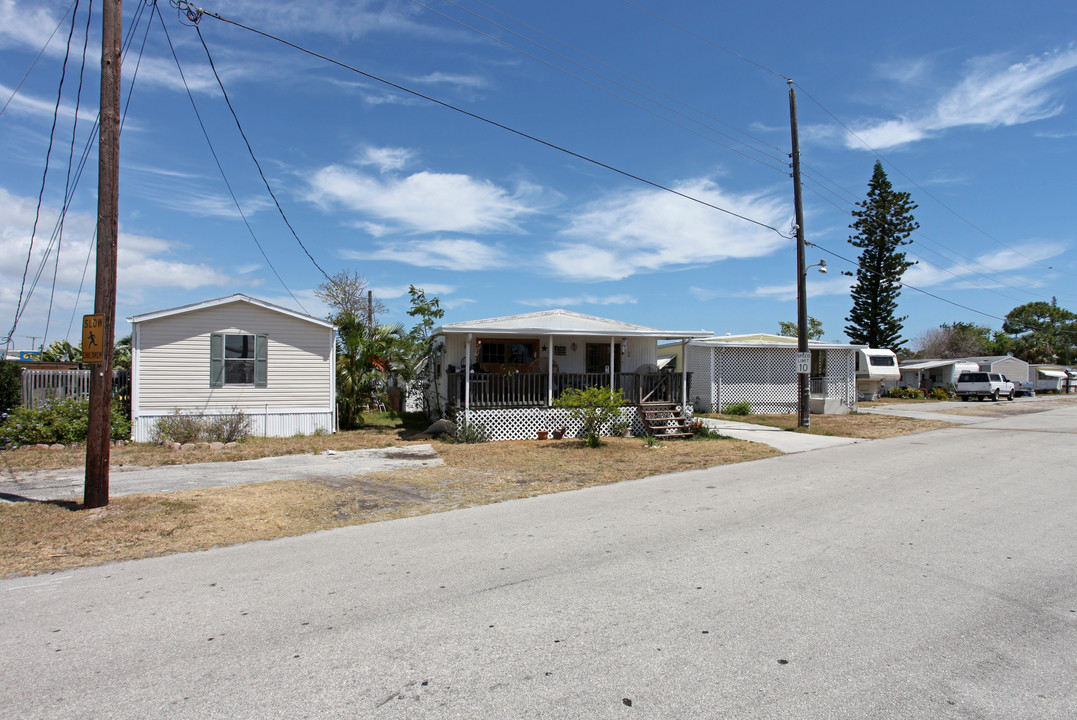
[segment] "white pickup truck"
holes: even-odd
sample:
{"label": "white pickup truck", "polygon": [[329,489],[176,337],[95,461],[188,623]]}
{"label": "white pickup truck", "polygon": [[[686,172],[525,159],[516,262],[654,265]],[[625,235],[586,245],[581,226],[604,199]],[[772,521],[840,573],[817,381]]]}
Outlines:
{"label": "white pickup truck", "polygon": [[998,373],[978,372],[964,372],[959,375],[956,385],[956,394],[965,402],[971,397],[976,397],[981,401],[987,398],[997,401],[1003,396],[1012,401],[1016,394],[1014,384]]}

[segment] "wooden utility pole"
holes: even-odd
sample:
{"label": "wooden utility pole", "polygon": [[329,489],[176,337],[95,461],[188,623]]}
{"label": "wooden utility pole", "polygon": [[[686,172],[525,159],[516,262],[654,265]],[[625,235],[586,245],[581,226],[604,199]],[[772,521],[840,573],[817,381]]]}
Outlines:
{"label": "wooden utility pole", "polygon": [[[798,346],[797,355],[798,399],[798,427],[808,428],[810,424],[810,354],[808,342],[808,316],[806,302],[806,277],[804,227],[796,98],[792,80],[788,80],[790,115],[791,122],[792,162],[794,189],[797,255]],[[806,357],[808,366],[804,367]]]}
{"label": "wooden utility pole", "polygon": [[109,467],[111,426],[112,376],[115,324],[118,215],[119,133],[121,98],[120,86],[122,30],[122,0],[104,0],[101,66],[101,81],[96,282],[94,313],[104,317],[101,341],[103,353],[102,362],[91,366],[91,378],[85,475],[84,506],[87,510],[108,505]]}

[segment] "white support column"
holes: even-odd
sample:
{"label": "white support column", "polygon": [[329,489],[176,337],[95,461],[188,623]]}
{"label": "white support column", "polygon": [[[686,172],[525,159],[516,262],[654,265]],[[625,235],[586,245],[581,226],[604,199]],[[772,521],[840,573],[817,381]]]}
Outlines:
{"label": "white support column", "polygon": [[553,399],[553,370],[554,362],[553,358],[554,354],[554,336],[550,335],[547,342],[548,354],[548,400],[547,407],[552,407]]}
{"label": "white support column", "polygon": [[465,423],[470,424],[470,388],[471,364],[471,350],[472,334],[468,332],[465,356],[465,367],[464,371],[465,377],[465,386],[464,411]]}
{"label": "white support column", "polygon": [[682,395],[681,402],[683,411],[687,412],[688,403],[687,390],[687,346],[688,340],[682,337],[681,344],[681,351]]}
{"label": "white support column", "polygon": [[611,336],[610,340],[609,367],[611,396],[615,387],[614,379],[616,363],[615,362],[615,337]]}

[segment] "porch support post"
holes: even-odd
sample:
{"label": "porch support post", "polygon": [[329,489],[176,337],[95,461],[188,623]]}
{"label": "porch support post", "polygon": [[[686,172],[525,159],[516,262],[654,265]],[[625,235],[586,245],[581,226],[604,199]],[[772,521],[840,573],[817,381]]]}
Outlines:
{"label": "porch support post", "polygon": [[553,399],[553,371],[554,337],[551,333],[548,337],[547,347],[548,349],[548,388],[547,407],[552,407]]}
{"label": "porch support post", "polygon": [[682,393],[681,397],[682,403],[682,407],[686,413],[688,404],[687,391],[687,350],[688,338],[681,338],[681,369]]}
{"label": "porch support post", "polygon": [[614,354],[615,350],[615,337],[611,336],[610,341],[610,347],[609,362],[610,384],[611,396],[615,388],[615,382],[614,380],[616,363]]}
{"label": "porch support post", "polygon": [[471,360],[471,348],[472,334],[468,332],[467,337],[465,360],[465,387],[464,410],[465,423],[470,424],[470,392]]}

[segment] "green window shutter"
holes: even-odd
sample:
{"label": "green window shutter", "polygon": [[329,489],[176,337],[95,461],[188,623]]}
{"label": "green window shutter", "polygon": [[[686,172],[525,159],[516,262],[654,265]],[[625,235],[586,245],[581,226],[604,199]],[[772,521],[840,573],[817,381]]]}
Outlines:
{"label": "green window shutter", "polygon": [[224,378],[224,335],[219,333],[212,333],[210,339],[210,387],[219,387],[223,386]]}
{"label": "green window shutter", "polygon": [[255,353],[255,387],[267,387],[268,347],[268,334],[256,334]]}

